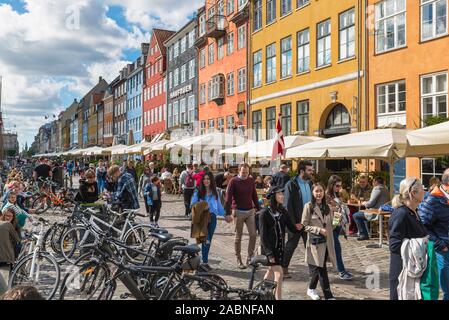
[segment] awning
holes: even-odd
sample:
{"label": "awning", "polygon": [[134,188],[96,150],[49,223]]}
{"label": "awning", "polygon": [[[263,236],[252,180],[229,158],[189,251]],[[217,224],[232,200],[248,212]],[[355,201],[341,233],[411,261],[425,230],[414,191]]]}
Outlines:
{"label": "awning", "polygon": [[146,141],[142,141],[142,142],[129,147],[126,150],[126,154],[140,154],[145,150],[150,148],[151,144],[151,143]]}
{"label": "awning", "polygon": [[85,156],[100,155],[103,149],[103,148],[97,146],[93,146],[95,147],[91,147],[86,149],[85,148],[82,154]]}
{"label": "awning", "polygon": [[419,157],[430,156],[437,156],[442,155],[449,154],[449,122],[442,123],[430,126],[420,129],[409,132],[407,136],[409,144],[409,149],[407,153],[408,156],[415,156]]}
{"label": "awning", "polygon": [[208,133],[208,134],[190,137],[177,141],[167,144],[166,148],[169,149],[176,147],[187,149],[196,148],[200,149],[204,147],[211,148],[217,148],[230,147],[238,145],[245,143],[245,138],[240,136],[227,134],[219,132]]}
{"label": "awning", "polygon": [[161,140],[155,143],[151,143],[149,148],[144,150],[142,154],[146,155],[152,152],[156,152],[163,151],[168,143],[169,143],[173,141],[165,140]]}

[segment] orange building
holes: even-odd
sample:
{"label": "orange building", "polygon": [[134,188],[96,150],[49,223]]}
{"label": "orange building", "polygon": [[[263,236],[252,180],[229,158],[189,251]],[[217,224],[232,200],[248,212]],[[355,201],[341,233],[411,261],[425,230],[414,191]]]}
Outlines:
{"label": "orange building", "polygon": [[247,126],[248,105],[247,100],[248,95],[247,76],[247,59],[249,19],[249,2],[238,0],[229,1],[220,0],[206,1],[205,6],[198,10],[198,37],[194,45],[198,48],[199,82],[199,107],[200,135],[209,130],[217,129],[223,132],[231,133],[237,129],[244,130]]}
{"label": "orange building", "polygon": [[[448,0],[430,0],[426,1],[404,0],[369,0],[370,20],[372,24],[368,25],[369,33],[369,61],[368,76],[369,126],[368,130],[384,125],[395,122],[402,124],[411,129],[422,127],[429,117],[441,116],[447,119],[448,113],[448,76],[449,60],[447,53],[449,48],[448,27]],[[396,170],[404,175],[422,178],[427,186],[430,177],[441,175],[444,167],[439,159],[426,158],[422,159],[410,158],[396,166]]]}

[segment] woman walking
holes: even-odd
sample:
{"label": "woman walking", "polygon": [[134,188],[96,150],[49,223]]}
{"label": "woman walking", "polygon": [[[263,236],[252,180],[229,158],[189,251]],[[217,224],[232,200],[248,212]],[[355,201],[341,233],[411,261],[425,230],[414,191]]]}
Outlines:
{"label": "woman walking", "polygon": [[197,203],[205,200],[208,204],[210,214],[210,218],[209,223],[207,227],[207,237],[206,242],[202,242],[202,259],[203,265],[208,271],[212,270],[208,263],[209,253],[211,245],[212,238],[216,228],[217,222],[217,216],[224,216],[225,212],[219,197],[212,172],[208,171],[202,176],[199,187],[195,192],[192,198],[191,203],[191,208]]}
{"label": "woman walking", "polygon": [[[423,186],[420,180],[416,178],[407,178],[401,181],[399,193],[392,201],[394,210],[389,221],[389,238],[390,260],[390,272],[389,276],[390,286],[390,300],[399,300],[398,290],[399,282],[399,277],[403,269],[403,262],[401,252],[402,245],[405,239],[413,239],[424,238],[428,236],[428,232],[422,222],[417,210],[420,203],[423,201],[425,193]],[[429,240],[428,263],[427,270],[423,273],[421,284],[421,288],[424,300],[438,299],[438,277],[436,265],[435,255],[433,251],[433,243]]]}
{"label": "woman walking", "polygon": [[106,181],[107,169],[103,161],[104,160],[100,160],[96,169],[96,176],[98,184],[98,187],[99,193],[103,193],[103,192],[105,189],[106,185]]}
{"label": "woman walking", "polygon": [[156,176],[152,176],[147,182],[144,189],[144,195],[146,198],[146,203],[149,208],[150,214],[150,223],[156,227],[160,227],[158,225],[158,220],[159,220],[162,203],[161,196],[161,186],[159,178]]}
{"label": "woman walking", "polygon": [[286,227],[293,233],[299,233],[303,226],[299,224],[295,226],[290,218],[289,219],[288,213],[283,206],[284,196],[282,187],[274,186],[269,189],[266,197],[270,202],[269,206],[263,209],[258,213],[262,254],[267,256],[269,263],[269,267],[263,279],[274,280],[277,285],[275,295],[276,300],[282,300],[282,293],[283,271],[282,266],[285,243],[285,235]]}
{"label": "woman walking", "polygon": [[349,209],[344,203],[341,197],[342,184],[342,180],[338,175],[333,175],[329,178],[326,193],[326,202],[330,208],[334,215],[333,224],[333,230],[334,244],[336,256],[337,270],[339,274],[340,279],[345,280],[350,280],[353,278],[352,274],[348,272],[345,268],[342,256],[342,250],[340,242],[339,237],[342,232],[346,235],[345,227],[349,222]]}
{"label": "woman walking", "polygon": [[333,212],[331,211],[324,198],[325,192],[323,185],[317,183],[312,186],[312,201],[305,205],[301,222],[304,226],[304,230],[308,233],[308,237],[306,245],[306,251],[305,260],[308,265],[311,279],[306,294],[314,300],[321,300],[316,290],[317,285],[319,281],[326,300],[335,300],[331,291],[327,271],[326,263],[331,262],[335,267],[336,263],[336,257],[334,244],[332,224],[333,218]]}

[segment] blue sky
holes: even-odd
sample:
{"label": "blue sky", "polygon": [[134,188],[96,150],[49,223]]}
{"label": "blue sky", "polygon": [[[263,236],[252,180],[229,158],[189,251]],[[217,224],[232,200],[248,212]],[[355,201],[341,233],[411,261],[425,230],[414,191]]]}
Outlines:
{"label": "blue sky", "polygon": [[2,46],[0,53],[0,75],[3,79],[2,107],[6,129],[15,129],[19,135],[19,141],[21,148],[27,141],[30,146],[38,129],[45,121],[45,115],[57,115],[71,104],[74,98],[82,98],[101,76],[109,82],[115,78],[122,67],[139,57],[141,43],[150,41],[151,30],[155,27],[176,30],[183,26],[199,7],[204,4],[204,0],[61,0],[54,1],[44,0],[0,0],[0,42]]}

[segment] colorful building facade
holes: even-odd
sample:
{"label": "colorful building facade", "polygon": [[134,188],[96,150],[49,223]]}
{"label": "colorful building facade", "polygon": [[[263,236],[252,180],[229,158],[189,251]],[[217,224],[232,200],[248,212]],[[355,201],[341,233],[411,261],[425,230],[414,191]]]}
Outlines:
{"label": "colorful building facade", "polygon": [[118,80],[113,83],[112,90],[114,97],[113,103],[114,107],[113,118],[113,143],[118,144],[126,144],[126,139],[127,132],[126,123],[126,119],[127,89],[126,82],[128,71],[128,67],[126,66],[120,71],[120,75]]}

